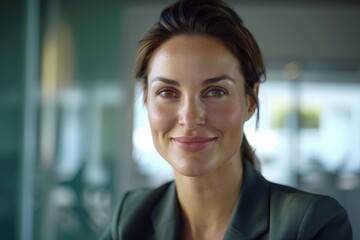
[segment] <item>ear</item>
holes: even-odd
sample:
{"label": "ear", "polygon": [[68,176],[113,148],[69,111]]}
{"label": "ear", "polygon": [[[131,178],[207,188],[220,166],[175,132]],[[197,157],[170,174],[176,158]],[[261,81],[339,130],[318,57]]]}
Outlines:
{"label": "ear", "polygon": [[147,102],[148,98],[147,100],[148,96],[148,95],[146,91],[143,91],[143,103],[147,108]]}
{"label": "ear", "polygon": [[147,109],[147,107],[148,93],[147,88],[143,82],[142,85],[142,89],[143,99],[143,103]]}
{"label": "ear", "polygon": [[[247,110],[246,115],[246,121],[248,121],[253,115],[256,110],[257,106],[255,99],[249,94],[247,94],[246,97],[246,101],[247,105],[246,106]],[[256,98],[258,97],[259,87],[259,82],[256,82],[254,85],[254,89],[253,87],[252,92]]]}

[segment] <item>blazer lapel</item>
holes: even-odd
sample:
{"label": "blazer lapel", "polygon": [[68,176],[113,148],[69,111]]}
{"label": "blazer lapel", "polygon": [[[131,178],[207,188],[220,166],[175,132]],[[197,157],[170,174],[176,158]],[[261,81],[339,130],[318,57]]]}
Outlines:
{"label": "blazer lapel", "polygon": [[[269,194],[270,192],[267,180],[249,163],[245,160],[243,165],[244,167],[244,175],[242,189],[237,204],[233,213],[227,230],[224,237],[224,240],[235,240],[258,239],[269,229],[269,209],[270,203]],[[152,221],[155,232],[155,239],[160,240],[173,240],[180,239],[181,233],[181,216],[176,191],[175,183],[173,182],[169,187],[152,214]]]}
{"label": "blazer lapel", "polygon": [[155,233],[154,232],[155,238],[153,239],[162,240],[173,240],[180,239],[181,219],[180,211],[176,191],[175,183],[173,182],[169,187],[157,206],[154,210],[152,214],[152,222],[154,227]]}
{"label": "blazer lapel", "polygon": [[269,224],[270,189],[267,180],[246,160],[245,159],[243,164],[244,168],[244,175],[242,189],[234,212],[224,238],[226,240],[258,239],[268,230]]}

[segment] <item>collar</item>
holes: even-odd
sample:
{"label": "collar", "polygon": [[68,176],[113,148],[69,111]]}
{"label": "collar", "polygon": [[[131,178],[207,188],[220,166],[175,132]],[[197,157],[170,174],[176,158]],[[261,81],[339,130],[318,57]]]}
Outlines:
{"label": "collar", "polygon": [[257,239],[268,230],[269,224],[269,213],[270,199],[269,201],[270,191],[269,186],[267,181],[246,159],[243,164],[244,168],[244,175],[242,189],[236,206],[232,216],[227,230],[224,239],[227,240]]}
{"label": "collar", "polygon": [[[225,233],[224,240],[237,240],[256,239],[266,232],[269,226],[269,206],[270,202],[269,197],[270,192],[268,182],[248,161],[244,160],[244,172],[243,183],[240,195],[230,221],[228,228]],[[177,197],[175,184],[173,181],[169,186],[159,203],[152,213],[152,220],[155,232],[155,239],[180,239],[181,221],[181,216],[179,204]]]}
{"label": "collar", "polygon": [[177,196],[175,182],[171,182],[166,192],[157,205],[152,214],[152,220],[155,232],[155,239],[167,240],[170,239],[180,239],[181,233],[180,235],[181,223],[181,215],[180,208]]}

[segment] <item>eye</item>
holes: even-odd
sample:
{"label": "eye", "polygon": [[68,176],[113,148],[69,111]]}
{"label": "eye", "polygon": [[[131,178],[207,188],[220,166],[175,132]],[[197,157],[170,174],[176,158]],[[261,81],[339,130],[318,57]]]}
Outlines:
{"label": "eye", "polygon": [[177,91],[176,91],[172,89],[160,89],[157,93],[157,95],[163,98],[178,98],[178,94]]}
{"label": "eye", "polygon": [[218,98],[223,97],[223,96],[228,94],[226,90],[222,88],[212,88],[208,90],[207,90],[204,95],[204,97],[213,97]]}

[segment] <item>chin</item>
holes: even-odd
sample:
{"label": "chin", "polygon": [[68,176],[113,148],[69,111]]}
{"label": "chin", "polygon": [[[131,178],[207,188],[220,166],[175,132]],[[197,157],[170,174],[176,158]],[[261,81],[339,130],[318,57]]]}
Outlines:
{"label": "chin", "polygon": [[212,168],[207,160],[205,163],[203,160],[192,158],[191,159],[187,158],[185,159],[178,160],[175,162],[170,162],[171,165],[175,173],[183,176],[190,177],[198,177],[203,176],[210,172]]}

